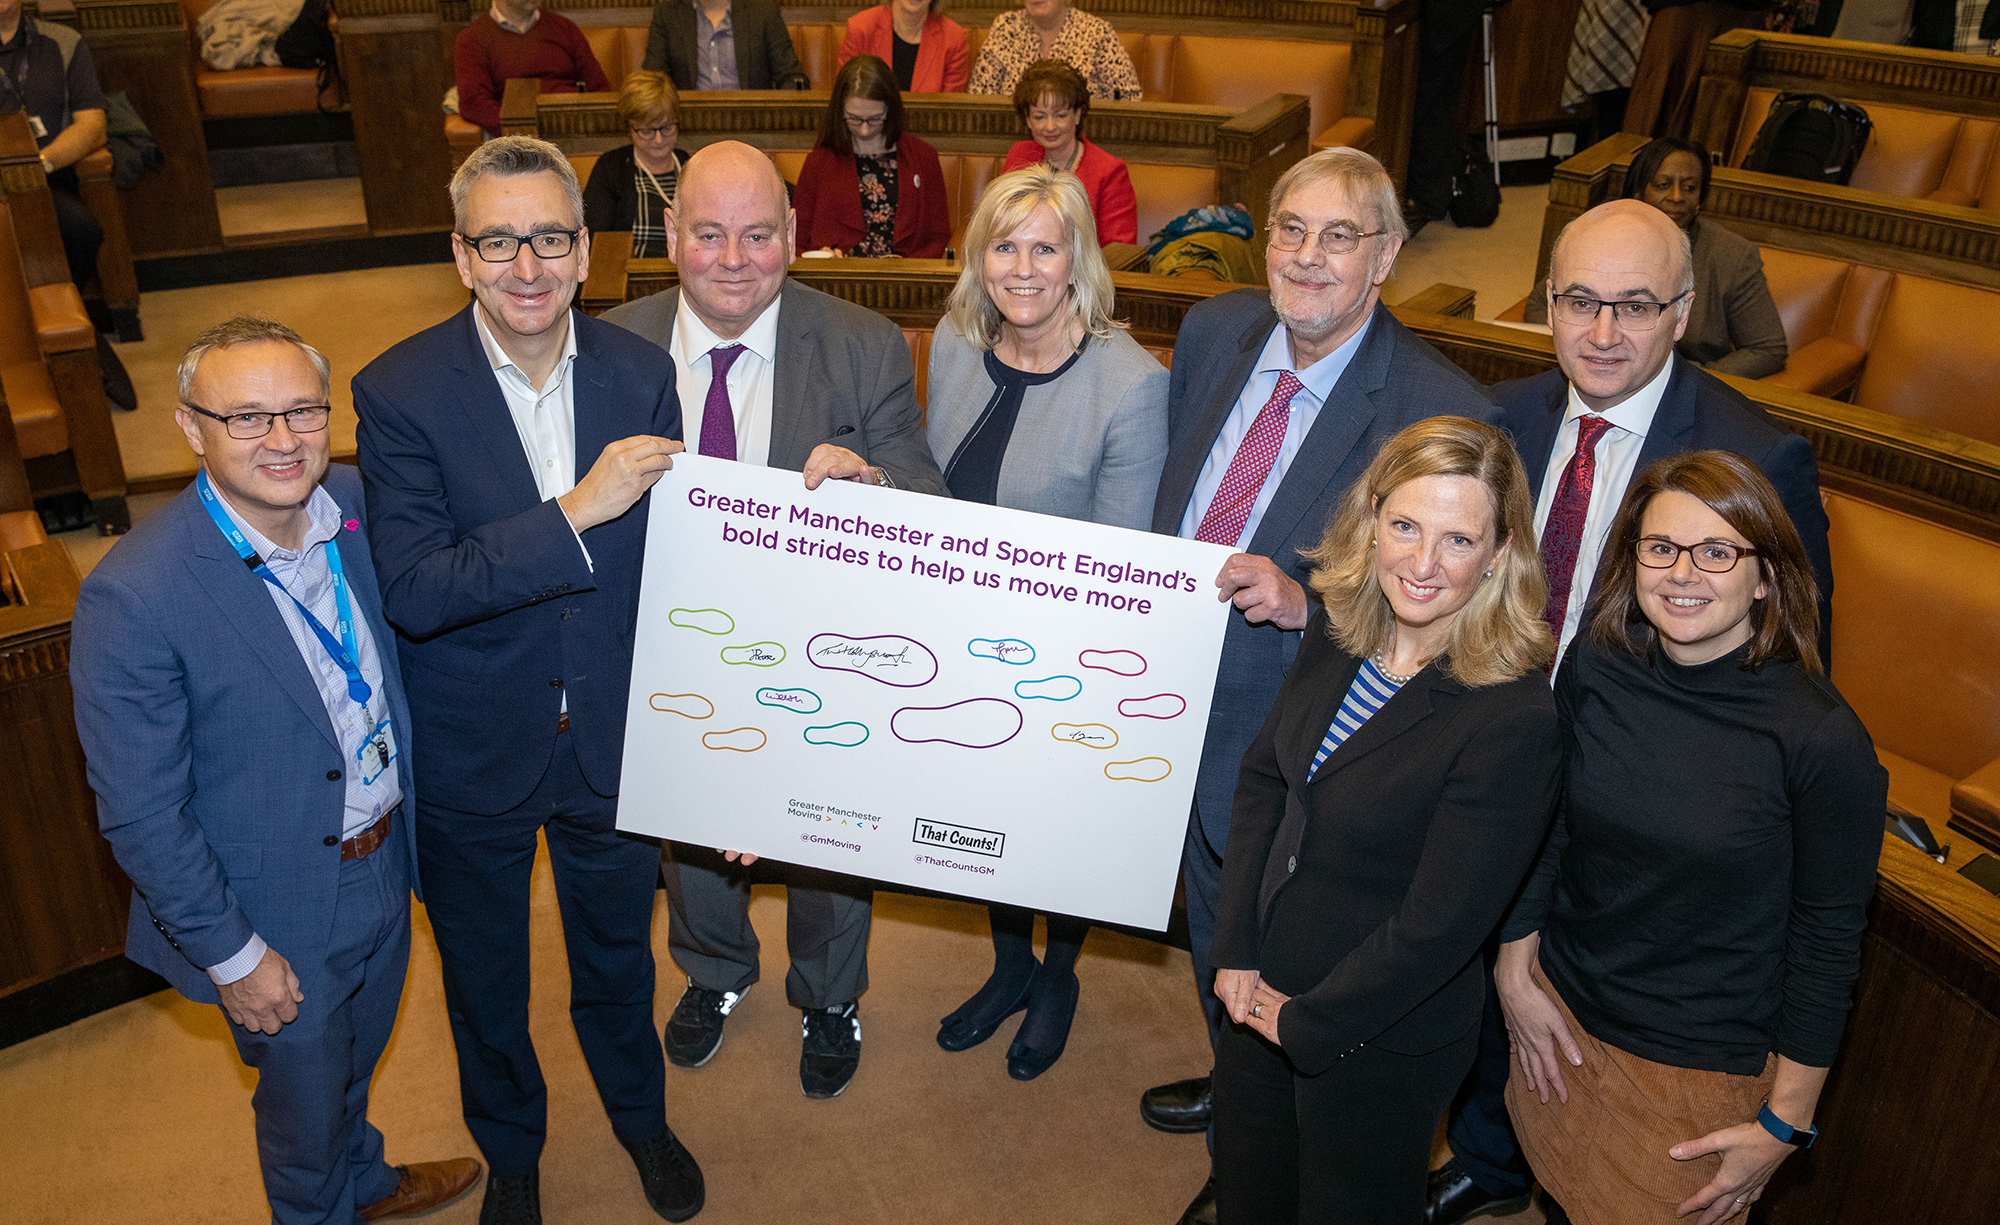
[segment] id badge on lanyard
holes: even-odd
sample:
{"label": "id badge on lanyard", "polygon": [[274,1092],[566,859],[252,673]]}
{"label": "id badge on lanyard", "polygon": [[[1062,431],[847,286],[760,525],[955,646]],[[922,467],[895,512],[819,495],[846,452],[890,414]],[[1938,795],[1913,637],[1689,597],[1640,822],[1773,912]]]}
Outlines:
{"label": "id badge on lanyard", "polygon": [[355,753],[361,773],[361,780],[364,786],[373,784],[378,777],[396,761],[399,750],[391,720],[385,715],[375,726],[368,738]]}

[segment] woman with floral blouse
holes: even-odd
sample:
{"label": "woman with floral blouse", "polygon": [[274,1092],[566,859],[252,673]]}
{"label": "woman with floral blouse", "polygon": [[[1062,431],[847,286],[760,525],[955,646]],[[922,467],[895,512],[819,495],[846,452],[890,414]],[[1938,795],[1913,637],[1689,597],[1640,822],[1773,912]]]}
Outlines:
{"label": "woman with floral blouse", "polygon": [[824,249],[843,256],[941,258],[952,233],[942,168],[933,146],[903,131],[903,107],[891,68],[875,55],[856,55],[837,74],[817,145],[808,156],[793,194],[799,249]]}
{"label": "woman with floral blouse", "polygon": [[1026,0],[1022,9],[996,17],[982,46],[968,87],[971,94],[1011,94],[1022,72],[1039,61],[1057,58],[1074,66],[1087,82],[1091,97],[1097,100],[1141,100],[1143,93],[1134,65],[1111,25],[1100,17],[1074,9],[1068,0]]}

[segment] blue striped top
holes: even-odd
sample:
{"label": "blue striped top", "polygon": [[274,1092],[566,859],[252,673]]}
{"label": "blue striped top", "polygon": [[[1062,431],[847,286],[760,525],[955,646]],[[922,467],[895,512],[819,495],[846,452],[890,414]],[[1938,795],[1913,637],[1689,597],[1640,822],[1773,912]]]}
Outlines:
{"label": "blue striped top", "polygon": [[1323,762],[1389,700],[1401,686],[1391,681],[1371,659],[1363,659],[1359,670],[1313,759],[1307,778],[1309,783]]}

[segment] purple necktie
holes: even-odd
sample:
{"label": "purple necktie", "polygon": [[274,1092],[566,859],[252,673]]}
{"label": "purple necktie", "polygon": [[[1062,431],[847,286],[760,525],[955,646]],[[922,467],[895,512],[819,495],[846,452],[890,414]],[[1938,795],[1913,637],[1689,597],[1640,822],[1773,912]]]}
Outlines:
{"label": "purple necktie", "polygon": [[699,454],[730,460],[736,460],[736,427],[727,389],[727,376],[735,361],[745,350],[741,344],[718,345],[709,352],[712,372],[711,383],[704,404],[703,420],[699,443]]}

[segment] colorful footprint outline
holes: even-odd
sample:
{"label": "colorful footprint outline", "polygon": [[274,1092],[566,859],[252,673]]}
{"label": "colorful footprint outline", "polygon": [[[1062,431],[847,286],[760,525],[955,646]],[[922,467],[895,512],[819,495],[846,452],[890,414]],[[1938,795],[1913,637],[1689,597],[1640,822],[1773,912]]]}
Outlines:
{"label": "colorful footprint outline", "polygon": [[[731,615],[721,609],[692,609],[674,608],[668,612],[668,624],[677,628],[691,629],[714,636],[725,636],[734,632],[735,622]],[[722,619],[722,628],[712,629],[695,621],[704,614],[711,614]]]}

